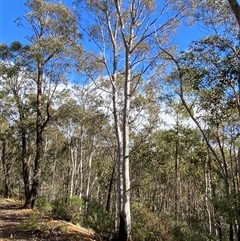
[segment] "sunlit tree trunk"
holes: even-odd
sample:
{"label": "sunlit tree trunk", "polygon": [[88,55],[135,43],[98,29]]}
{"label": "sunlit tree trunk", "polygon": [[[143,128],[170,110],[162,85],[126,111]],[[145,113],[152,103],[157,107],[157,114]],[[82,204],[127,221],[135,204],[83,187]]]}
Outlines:
{"label": "sunlit tree trunk", "polygon": [[[143,0],[131,1],[118,1],[120,0],[108,1],[97,0],[89,1],[84,1],[78,0],[79,6],[83,9],[89,10],[89,15],[93,20],[92,26],[84,26],[84,29],[99,49],[100,54],[86,51],[88,56],[94,59],[97,69],[100,65],[99,71],[104,71],[97,77],[96,71],[86,70],[88,75],[96,83],[99,76],[106,76],[111,85],[112,91],[111,90],[115,132],[116,136],[118,160],[116,169],[118,178],[117,184],[118,210],[120,216],[119,221],[119,240],[126,241],[131,239],[131,221],[130,194],[131,190],[130,179],[130,164],[129,160],[130,148],[130,125],[138,115],[130,111],[132,99],[144,76],[148,71],[152,71],[157,62],[162,62],[161,53],[155,49],[157,37],[163,45],[168,42],[173,31],[178,26],[180,15],[183,10],[182,5],[178,7],[175,1],[165,1],[159,4],[153,0],[147,1]],[[171,5],[175,8],[170,17],[164,14],[168,11],[170,12]],[[162,36],[169,36],[165,38]]]}
{"label": "sunlit tree trunk", "polygon": [[72,148],[70,148],[70,152],[71,168],[71,176],[70,187],[70,191],[69,195],[71,198],[74,194],[75,190],[75,182],[77,167],[77,160],[76,151],[74,147]]}
{"label": "sunlit tree trunk", "polygon": [[122,209],[126,218],[125,229],[126,231],[128,236],[130,236],[131,228],[131,221],[130,200],[130,173],[129,152],[130,145],[129,139],[130,137],[129,128],[130,100],[130,93],[131,73],[131,69],[129,68],[130,64],[129,63],[130,55],[129,51],[126,51],[126,66],[124,96],[124,107],[123,128],[123,159],[124,157],[123,164],[123,168],[124,172],[123,179],[123,193],[124,191],[123,209]]}
{"label": "sunlit tree trunk", "polygon": [[80,144],[79,149],[79,165],[78,169],[79,175],[79,197],[82,198],[83,192],[83,148],[82,144],[83,146],[82,140],[83,142],[83,133],[81,130],[81,136],[79,146]]}
{"label": "sunlit tree trunk", "polygon": [[87,178],[86,190],[85,197],[88,203],[90,196],[90,187],[91,181],[92,165],[93,156],[94,152],[93,147],[91,149],[88,157]]}
{"label": "sunlit tree trunk", "polygon": [[212,235],[212,215],[210,206],[209,197],[211,198],[211,194],[212,190],[211,189],[210,172],[209,168],[210,162],[207,157],[204,174],[205,174],[205,201],[206,209],[208,217],[209,229],[209,235]]}

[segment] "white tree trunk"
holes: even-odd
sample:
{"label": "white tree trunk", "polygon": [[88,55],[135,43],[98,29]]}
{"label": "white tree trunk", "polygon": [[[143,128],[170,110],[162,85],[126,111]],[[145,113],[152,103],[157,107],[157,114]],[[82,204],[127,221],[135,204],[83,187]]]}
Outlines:
{"label": "white tree trunk", "polygon": [[[100,56],[96,55],[96,57],[103,65],[111,83],[112,89],[112,100],[114,120],[114,126],[116,135],[118,160],[117,166],[118,176],[117,189],[118,211],[120,215],[121,240],[126,241],[131,239],[131,221],[130,198],[130,181],[129,158],[130,146],[129,141],[130,133],[129,120],[131,97],[137,88],[142,79],[143,75],[146,74],[148,69],[152,71],[153,65],[160,62],[161,51],[156,51],[155,47],[159,48],[156,39],[161,38],[161,47],[165,46],[164,44],[165,40],[163,36],[168,36],[165,43],[168,43],[168,39],[177,25],[178,20],[182,11],[178,10],[169,17],[165,13],[176,1],[165,1],[159,5],[159,9],[154,7],[154,1],[121,1],[117,0],[111,1],[100,1],[94,0],[92,1],[87,1],[85,7],[90,7],[91,14],[90,15],[94,13],[94,22],[97,20],[90,28],[86,27],[89,35],[96,44],[100,51]],[[92,27],[98,27],[99,33],[97,37],[92,31]],[[90,73],[91,79],[96,80],[95,74]],[[120,73],[125,72],[124,76]],[[163,17],[161,21],[159,17]]]}
{"label": "white tree trunk", "polygon": [[80,155],[79,165],[78,169],[79,173],[79,197],[82,198],[83,186],[83,154],[82,145],[83,135],[81,135],[79,151],[80,152],[79,156]]}
{"label": "white tree trunk", "polygon": [[[123,135],[121,129],[120,117],[118,99],[118,94],[116,86],[116,80],[117,76],[116,71],[112,76],[111,82],[112,84],[112,96],[113,110],[114,120],[115,130],[117,142],[117,172],[117,189],[118,209],[119,213],[123,208],[124,199],[123,196],[124,190],[123,175],[124,171],[123,164],[124,163],[123,156]],[[113,40],[113,44],[116,44],[115,40],[114,42]]]}
{"label": "white tree trunk", "polygon": [[88,170],[87,179],[86,192],[85,196],[87,200],[89,197],[90,189],[91,177],[92,165],[93,153],[94,153],[92,149],[91,151],[88,158]]}
{"label": "white tree trunk", "polygon": [[75,156],[75,151],[72,147],[70,150],[70,157],[72,166],[71,169],[71,177],[70,188],[70,192],[69,196],[72,197],[74,192],[74,185],[75,181],[74,183],[75,177],[77,164],[76,161],[77,163]]}
{"label": "white tree trunk", "polygon": [[208,160],[205,165],[205,203],[208,216],[209,230],[209,234],[211,237],[212,233],[212,217],[209,205],[209,197],[208,199],[209,193],[210,188],[211,190],[210,184],[209,171],[208,162],[207,164]]}
{"label": "white tree trunk", "polygon": [[123,127],[123,153],[124,161],[123,165],[124,171],[123,175],[124,185],[124,194],[123,192],[124,200],[123,211],[126,217],[125,222],[125,229],[127,233],[127,236],[130,237],[131,229],[131,220],[130,199],[130,179],[129,158],[129,141],[130,137],[129,128],[129,124],[130,102],[130,92],[131,74],[131,70],[128,68],[130,55],[128,51],[127,50],[126,57],[125,83],[124,92],[124,106]]}

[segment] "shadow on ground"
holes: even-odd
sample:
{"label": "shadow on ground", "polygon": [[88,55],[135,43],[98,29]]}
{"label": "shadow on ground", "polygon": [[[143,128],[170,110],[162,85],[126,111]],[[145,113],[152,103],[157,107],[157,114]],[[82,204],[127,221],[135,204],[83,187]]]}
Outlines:
{"label": "shadow on ground", "polygon": [[[44,217],[37,212],[32,210],[26,209],[22,209],[23,203],[19,202],[9,199],[0,199],[0,241],[10,241],[14,240],[23,241],[71,241],[94,241],[96,240],[93,233],[81,227],[63,221],[57,220],[53,220],[48,217]],[[35,215],[40,228],[33,230],[21,230],[21,225],[29,219],[30,215]]]}

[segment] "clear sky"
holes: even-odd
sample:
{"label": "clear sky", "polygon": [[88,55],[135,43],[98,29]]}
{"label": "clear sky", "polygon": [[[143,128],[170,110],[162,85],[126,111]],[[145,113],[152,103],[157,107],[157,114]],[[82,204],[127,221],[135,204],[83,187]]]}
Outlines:
{"label": "clear sky", "polygon": [[[17,27],[15,20],[18,18],[22,18],[26,11],[26,5],[25,7],[26,0],[0,0],[0,42],[8,44],[16,40],[20,41],[21,42],[26,42],[26,40],[24,37],[24,29],[22,28]],[[73,0],[63,0],[64,3],[71,8]]]}
{"label": "clear sky", "polygon": [[[26,0],[0,0],[0,42],[8,44],[16,40],[27,43],[24,37],[24,29],[16,26],[15,20],[19,17],[21,18],[25,13],[26,9],[25,4]],[[191,28],[185,27],[181,27],[175,39],[175,42],[180,45],[180,49],[183,50],[187,48],[191,40],[195,40],[199,38],[204,35],[196,26]],[[62,1],[71,8],[73,0],[62,0]]]}
{"label": "clear sky", "polygon": [[16,40],[19,40],[20,42],[25,41],[23,36],[21,34],[22,29],[17,27],[15,22],[14,22],[18,17],[22,17],[23,14],[24,16],[25,9],[24,11],[25,6],[24,5],[25,1],[23,0],[0,0],[0,42],[8,44]]}

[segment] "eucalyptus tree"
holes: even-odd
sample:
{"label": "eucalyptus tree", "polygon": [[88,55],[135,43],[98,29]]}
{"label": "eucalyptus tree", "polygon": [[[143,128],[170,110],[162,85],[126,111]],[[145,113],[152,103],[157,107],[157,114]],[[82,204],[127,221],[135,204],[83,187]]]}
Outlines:
{"label": "eucalyptus tree", "polygon": [[[29,72],[31,72],[30,78],[35,81],[36,87],[36,142],[34,166],[34,172],[32,180],[32,185],[24,206],[26,208],[35,206],[34,205],[41,177],[41,159],[43,151],[43,133],[49,120],[53,114],[51,107],[56,89],[59,83],[66,81],[66,77],[70,70],[72,62],[69,58],[70,54],[77,53],[81,49],[75,46],[80,36],[79,34],[76,20],[71,11],[62,3],[54,3],[43,0],[29,0],[26,4],[28,11],[25,17],[25,21],[21,24],[27,28],[29,33],[26,37],[30,44],[30,53],[31,63],[29,67]],[[75,51],[71,51],[73,47],[75,47]]]}
{"label": "eucalyptus tree", "polygon": [[30,184],[30,166],[32,149],[30,144],[27,144],[28,140],[33,134],[33,119],[34,105],[31,98],[34,96],[36,86],[34,81],[31,79],[27,70],[29,66],[31,59],[29,51],[31,47],[23,45],[17,41],[15,41],[9,46],[1,43],[0,52],[1,64],[0,62],[1,76],[0,80],[1,86],[1,112],[1,116],[8,124],[14,128],[21,143],[21,153],[22,171],[25,197],[29,196]]}
{"label": "eucalyptus tree", "polygon": [[[102,201],[105,197],[98,193],[104,193],[104,190],[98,189],[97,191],[95,186],[100,186],[102,174],[111,176],[110,175],[107,170],[109,170],[108,166],[112,167],[112,162],[109,160],[110,152],[115,152],[115,144],[111,140],[113,135],[107,114],[107,107],[99,94],[99,90],[96,90],[95,86],[91,85],[82,86],[80,85],[76,85],[71,88],[70,98],[62,104],[58,114],[53,118],[53,123],[65,137],[64,145],[65,147],[65,153],[67,162],[65,164],[67,172],[67,183],[66,194],[69,196],[77,195],[85,200],[86,204],[97,196],[103,196]],[[110,162],[102,168],[101,167],[101,163],[106,163]]]}
{"label": "eucalyptus tree", "polygon": [[[98,169],[97,172],[94,166],[97,159],[105,152],[107,148],[106,143],[110,143],[109,139],[112,139],[112,134],[110,130],[110,125],[108,115],[107,101],[103,101],[103,97],[99,94],[99,90],[95,88],[95,86],[90,84],[86,86],[75,86],[73,93],[75,99],[79,110],[79,116],[75,119],[78,120],[77,124],[76,133],[74,134],[79,141],[80,153],[81,153],[80,160],[80,167],[84,164],[83,162],[85,158],[85,168],[86,170],[85,175],[86,183],[83,191],[83,173],[80,172],[81,177],[80,182],[80,190],[79,197],[83,196],[87,200],[91,200],[91,191],[93,187],[94,182],[98,182],[100,177],[96,174],[102,172]],[[106,151],[106,158],[108,160],[107,155],[108,156]]]}
{"label": "eucalyptus tree", "polygon": [[[235,174],[232,178],[230,169],[234,166],[235,173],[239,172],[239,164],[236,163],[236,148],[233,160],[230,156],[225,144],[229,141],[229,145],[232,146],[229,134],[226,130],[229,129],[229,119],[234,126],[234,134],[238,128],[236,117],[233,110],[239,109],[239,101],[238,97],[239,89],[239,27],[236,20],[237,6],[236,1],[217,1],[213,0],[206,2],[195,2],[195,10],[194,15],[199,22],[209,33],[207,37],[198,42],[193,43],[188,50],[176,57],[171,54],[166,52],[166,54],[175,64],[177,70],[173,79],[180,81],[173,82],[172,89],[177,94],[192,120],[197,126],[201,132],[205,142],[208,147],[210,156],[209,160],[214,159],[218,164],[223,184],[223,189],[226,196],[225,202],[232,203],[231,196],[238,192],[236,186],[231,184],[238,179]],[[224,215],[215,209],[216,205],[214,205],[213,216],[218,228],[217,229],[219,240],[223,240],[225,233],[221,221],[229,223],[229,239],[234,241],[234,236],[239,236],[239,225],[236,216],[232,215],[231,207],[228,211],[228,219],[223,218],[223,220],[218,216]],[[212,167],[211,161],[206,165],[208,173],[211,173]],[[217,193],[213,185],[211,188],[215,198]],[[234,198],[234,203],[238,199]],[[209,201],[213,202],[212,197]],[[210,180],[210,184],[214,183]]]}
{"label": "eucalyptus tree", "polygon": [[[78,1],[80,11],[84,11],[89,16],[87,20],[89,24],[85,25],[81,21],[81,27],[85,32],[87,37],[95,46],[96,51],[86,51],[86,57],[93,62],[88,64],[86,74],[94,81],[101,75],[105,77],[111,84],[111,90],[110,94],[112,101],[115,131],[118,149],[118,206],[120,217],[119,239],[124,240],[130,239],[131,227],[130,196],[129,154],[130,144],[130,128],[131,124],[130,117],[131,101],[141,79],[147,79],[150,75],[156,62],[160,61],[161,53],[156,48],[156,43],[155,39],[158,38],[163,48],[170,48],[169,44],[172,34],[179,24],[179,20],[184,10],[184,5],[177,1],[162,1],[158,3],[154,1],[136,0],[138,1],[110,1]],[[123,82],[123,89],[119,83],[121,78]],[[94,64],[99,68],[99,72],[94,69]]]}
{"label": "eucalyptus tree", "polygon": [[[239,65],[240,60],[239,50],[240,46],[240,6],[238,1],[236,0],[228,0],[230,6],[233,13],[238,24],[238,41],[236,51],[234,51],[236,56],[238,59],[238,67],[240,64]],[[238,89],[235,93],[236,97],[237,106],[239,114],[239,118],[240,116],[240,76],[239,71],[238,73],[234,73],[235,77],[236,78],[237,78]],[[240,148],[239,146],[238,153],[238,171],[239,175],[238,177],[238,181],[240,181]],[[240,189],[238,192],[240,196]]]}
{"label": "eucalyptus tree", "polygon": [[[205,184],[204,173],[204,167],[207,156],[207,149],[202,140],[201,134],[199,130],[181,122],[182,118],[179,116],[179,123],[171,128],[159,129],[155,129],[145,140],[140,147],[134,145],[133,150],[137,149],[137,151],[132,151],[131,156],[131,172],[133,177],[132,184],[132,198],[134,210],[133,215],[139,214],[139,218],[133,222],[134,232],[137,227],[142,231],[138,237],[133,231],[133,236],[139,238],[135,240],[140,240],[142,236],[147,238],[153,240],[159,239],[159,233],[163,233],[167,227],[172,230],[172,234],[173,240],[181,240],[180,235],[187,239],[191,239],[204,240],[203,237],[207,239],[209,235],[206,219],[204,188]],[[151,213],[151,220],[145,220],[139,213],[146,217]],[[158,226],[154,226],[155,220],[163,220],[158,222]],[[141,132],[134,139],[141,139]],[[178,158],[177,163],[176,167],[176,158]]]}
{"label": "eucalyptus tree", "polygon": [[[19,153],[20,148],[19,147],[19,141],[13,136],[12,129],[14,132],[14,128],[9,127],[9,124],[7,120],[1,117],[0,122],[0,145],[1,155],[2,171],[3,187],[1,191],[5,198],[10,198],[8,197],[13,196],[12,184],[18,182],[16,175],[13,171],[19,166],[15,164],[18,163]],[[18,172],[17,175],[19,174]]]}
{"label": "eucalyptus tree", "polygon": [[[235,115],[226,114],[231,108],[237,110],[239,116],[240,111],[239,104],[240,83],[239,72],[239,11],[240,7],[238,2],[234,0],[224,1],[213,1],[208,1],[208,4],[196,4],[198,5],[196,13],[197,18],[203,24],[205,29],[209,30],[210,37],[197,44],[189,51],[193,53],[192,56],[195,62],[194,67],[198,67],[197,69],[200,79],[202,79],[211,72],[212,76],[207,79],[212,80],[210,86],[214,86],[215,93],[213,93],[208,97],[209,101],[215,102],[216,101],[220,102],[211,110],[211,114],[208,118],[212,115],[212,122],[219,122],[228,116],[234,124],[234,133],[238,128],[238,126]],[[227,196],[232,193],[239,193],[238,187],[235,186],[233,190],[229,190],[228,178],[229,174],[228,168],[231,163],[225,163],[224,158],[227,160],[226,155],[224,156],[223,146],[220,145],[222,155],[221,159],[224,163],[221,173],[222,171]],[[235,225],[229,221],[229,236],[230,240],[234,240],[234,232],[240,239],[239,232],[239,223]],[[238,163],[234,165],[234,169],[238,169],[238,177],[233,177],[233,181],[236,178],[239,183],[240,177],[239,175],[240,171],[240,155],[238,154]],[[212,93],[207,87],[206,94]],[[222,114],[226,116],[223,119],[218,117]],[[234,159],[236,159],[236,149],[234,152]],[[215,114],[217,110],[219,111],[218,116]],[[220,143],[220,137],[218,137],[218,142]],[[225,96],[222,98],[218,98],[221,96]],[[237,152],[240,153],[240,148]],[[229,204],[232,201],[228,200]],[[221,130],[221,123],[219,127]],[[203,56],[205,53],[205,59]]]}
{"label": "eucalyptus tree", "polygon": [[[234,151],[229,152],[232,146],[231,142],[237,138],[238,122],[238,114],[234,111],[237,107],[236,98],[236,94],[238,91],[237,81],[238,71],[238,58],[230,47],[232,43],[229,39],[217,36],[210,36],[192,44],[188,51],[182,53],[178,60],[169,55],[177,66],[177,72],[172,76],[174,80],[172,83],[174,87],[172,88],[179,97],[184,107],[193,121],[199,129],[208,148],[211,159],[217,163],[222,180],[222,189],[225,195],[224,199],[227,203],[238,202],[235,196],[238,192],[238,187],[232,183],[237,183],[238,164],[236,154],[236,141]],[[217,210],[214,217],[216,223],[218,223],[218,234],[219,240],[223,240],[226,233],[223,228],[219,219],[219,213],[223,222],[229,223],[229,239],[234,241],[234,237],[239,237],[239,226],[237,217],[234,215],[235,205],[231,206],[228,210],[220,210],[214,205]],[[214,191],[215,198],[221,198],[216,195],[216,191]],[[212,168],[208,165],[208,171]],[[229,156],[232,152],[232,157]]]}

